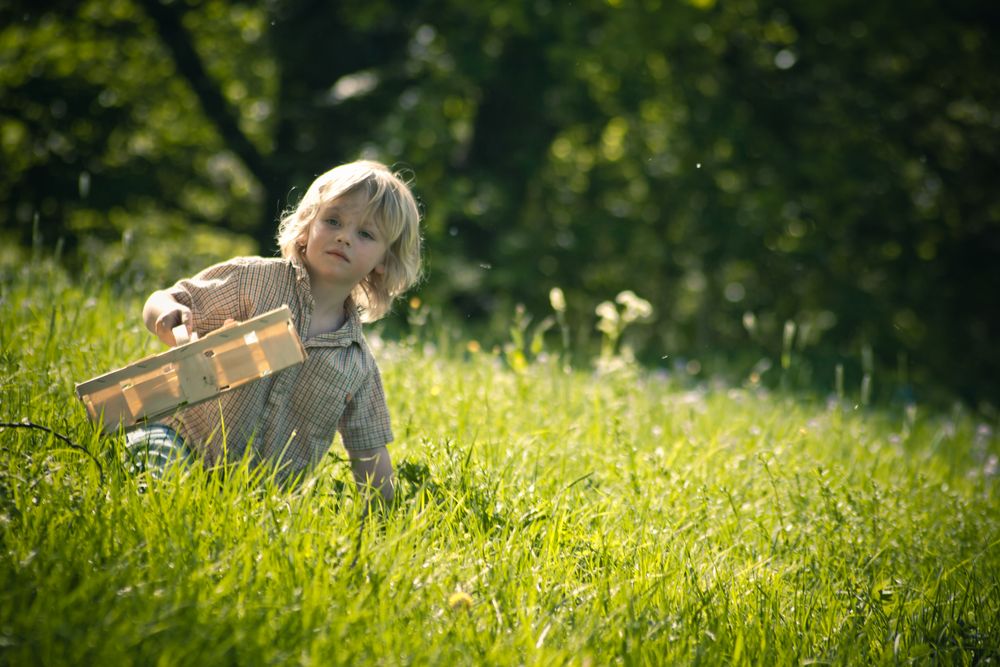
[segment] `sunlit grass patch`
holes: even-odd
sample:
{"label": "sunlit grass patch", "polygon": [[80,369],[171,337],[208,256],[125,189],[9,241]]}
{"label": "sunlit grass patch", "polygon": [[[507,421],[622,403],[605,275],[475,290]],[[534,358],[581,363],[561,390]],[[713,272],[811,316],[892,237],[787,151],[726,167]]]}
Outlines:
{"label": "sunlit grass patch", "polygon": [[43,431],[0,429],[0,661],[13,664],[229,663],[400,664],[632,664],[985,662],[1000,659],[1000,542],[996,427],[960,410],[945,414],[922,409],[863,409],[853,401],[816,402],[748,387],[700,386],[626,363],[609,372],[567,366],[558,354],[530,354],[514,365],[505,351],[462,345],[445,354],[432,336],[376,343],[394,421],[398,501],[386,514],[364,521],[347,466],[336,447],[316,475],[294,490],[279,488],[239,465],[223,473],[176,469],[160,481],[125,473],[115,439],[95,433],[72,394],[73,383],[158,349],[137,321],[141,296],[94,279],[75,286],[58,270],[42,264],[7,273],[0,289],[0,421],[42,423],[69,437],[100,463]]}

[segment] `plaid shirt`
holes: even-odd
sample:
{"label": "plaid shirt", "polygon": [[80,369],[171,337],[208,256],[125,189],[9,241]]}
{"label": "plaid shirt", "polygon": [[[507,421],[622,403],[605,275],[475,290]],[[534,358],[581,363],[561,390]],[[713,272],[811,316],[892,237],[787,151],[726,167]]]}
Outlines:
{"label": "plaid shirt", "polygon": [[357,309],[350,301],[346,306],[347,320],[339,330],[307,338],[313,307],[308,273],[298,260],[250,258],[237,258],[209,267],[192,278],[181,280],[167,290],[177,301],[191,308],[194,327],[200,336],[223,325],[227,318],[242,321],[287,304],[307,353],[305,362],[225,393],[216,400],[189,407],[168,421],[208,463],[241,458],[250,442],[254,464],[266,462],[280,467],[282,478],[314,468],[330,448],[338,430],[348,451],[382,447],[393,439],[381,377],[374,358],[364,338]]}

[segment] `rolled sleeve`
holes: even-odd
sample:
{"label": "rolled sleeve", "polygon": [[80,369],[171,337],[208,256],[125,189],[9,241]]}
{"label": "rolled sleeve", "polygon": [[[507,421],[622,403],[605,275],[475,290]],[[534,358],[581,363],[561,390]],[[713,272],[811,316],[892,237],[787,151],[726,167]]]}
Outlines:
{"label": "rolled sleeve", "polygon": [[376,367],[366,382],[347,403],[339,428],[345,449],[353,451],[372,449],[384,446],[393,440],[388,409],[380,374]]}
{"label": "rolled sleeve", "polygon": [[243,292],[242,282],[244,271],[244,263],[236,259],[206,268],[191,278],[181,280],[166,290],[170,294],[180,303],[191,309],[195,329],[200,336],[221,327],[229,318],[240,321],[247,319],[246,307],[243,301]]}

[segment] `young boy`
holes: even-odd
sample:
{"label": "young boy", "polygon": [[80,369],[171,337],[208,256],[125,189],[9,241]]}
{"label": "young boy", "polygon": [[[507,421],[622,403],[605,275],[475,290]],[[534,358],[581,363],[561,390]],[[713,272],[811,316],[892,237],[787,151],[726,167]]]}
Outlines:
{"label": "young boy", "polygon": [[181,324],[202,336],[232,320],[241,321],[288,304],[307,353],[306,362],[222,395],[219,399],[188,408],[166,422],[131,435],[128,447],[154,450],[181,438],[211,465],[224,460],[240,460],[250,442],[252,463],[274,466],[283,481],[315,468],[329,449],[339,430],[359,489],[371,485],[387,503],[393,499],[392,465],[386,446],[393,438],[379,370],[362,333],[362,321],[375,321],[387,313],[393,300],[417,281],[420,271],[419,211],[408,186],[379,162],[357,161],[333,169],[316,178],[294,211],[281,218],[278,235],[282,258],[236,258],[208,268],[150,296],[143,309],[144,325],[170,346],[176,343],[171,329]]}

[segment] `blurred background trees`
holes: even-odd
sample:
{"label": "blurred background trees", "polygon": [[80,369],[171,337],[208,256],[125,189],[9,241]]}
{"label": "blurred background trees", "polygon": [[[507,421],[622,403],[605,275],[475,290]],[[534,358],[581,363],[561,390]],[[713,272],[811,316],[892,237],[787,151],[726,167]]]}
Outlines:
{"label": "blurred background trees", "polygon": [[925,393],[939,386],[973,402],[997,402],[1000,322],[1000,194],[1000,100],[998,6],[984,2],[778,2],[774,0],[603,0],[470,3],[453,0],[358,1],[60,0],[44,9],[18,1],[0,8],[0,233],[6,245],[58,244],[68,264],[98,253],[117,257],[136,276],[170,281],[216,257],[246,252],[274,253],[274,221],[320,171],[364,155],[408,171],[425,208],[429,277],[417,293],[454,317],[503,334],[516,303],[543,314],[553,285],[565,290],[575,332],[592,330],[595,304],[629,288],[652,302],[657,317],[635,342],[646,359],[719,361],[743,375],[761,358],[777,358],[790,325],[800,371],[829,388],[836,363],[857,374],[869,349],[886,390]]}

